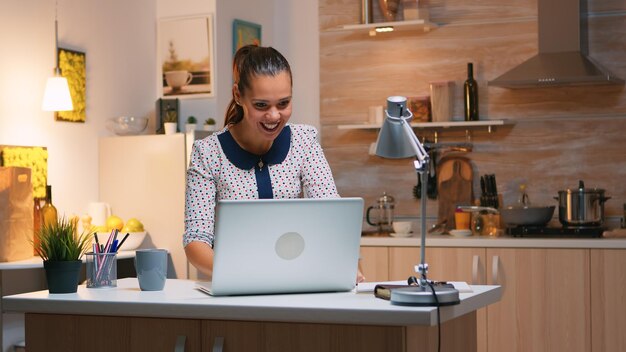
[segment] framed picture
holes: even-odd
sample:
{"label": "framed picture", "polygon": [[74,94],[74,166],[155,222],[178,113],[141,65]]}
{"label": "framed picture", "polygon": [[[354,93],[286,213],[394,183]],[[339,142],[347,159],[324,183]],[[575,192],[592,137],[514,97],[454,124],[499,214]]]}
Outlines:
{"label": "framed picture", "polygon": [[67,79],[74,109],[71,111],[59,111],[55,112],[55,118],[57,121],[76,122],[84,123],[86,120],[86,53],[62,48],[58,48],[58,61],[62,76]]}
{"label": "framed picture", "polygon": [[205,97],[214,95],[214,76],[213,72],[214,62],[213,48],[214,44],[213,27],[211,14],[202,16],[167,18],[159,20],[158,27],[158,89],[160,98],[173,96],[181,98],[190,97]]}
{"label": "framed picture", "polygon": [[241,20],[235,19],[233,23],[233,56],[237,50],[243,46],[250,44],[261,45],[261,25]]}

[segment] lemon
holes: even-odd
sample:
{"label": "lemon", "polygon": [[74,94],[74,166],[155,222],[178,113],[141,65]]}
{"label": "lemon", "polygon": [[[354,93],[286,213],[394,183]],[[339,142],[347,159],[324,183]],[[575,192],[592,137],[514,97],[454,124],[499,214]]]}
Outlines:
{"label": "lemon", "polygon": [[135,218],[132,218],[127,220],[124,226],[124,228],[122,232],[143,232],[144,230],[144,226],[139,220]]}
{"label": "lemon", "polygon": [[114,229],[121,230],[124,226],[124,222],[120,217],[115,215],[112,215],[107,218],[106,223],[106,227],[108,231],[112,231]]}
{"label": "lemon", "polygon": [[103,226],[92,226],[91,231],[89,232],[94,232],[99,233],[104,232],[108,232],[108,231],[107,227]]}

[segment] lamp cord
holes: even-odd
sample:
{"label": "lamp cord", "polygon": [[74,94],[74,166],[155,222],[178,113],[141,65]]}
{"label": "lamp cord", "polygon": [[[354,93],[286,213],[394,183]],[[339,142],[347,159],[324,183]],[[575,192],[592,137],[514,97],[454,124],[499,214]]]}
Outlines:
{"label": "lamp cord", "polygon": [[431,282],[427,280],[426,281],[432,292],[436,304],[437,312],[437,320],[438,336],[438,340],[437,351],[440,352],[441,350],[441,330],[440,309],[440,305],[434,288]]}

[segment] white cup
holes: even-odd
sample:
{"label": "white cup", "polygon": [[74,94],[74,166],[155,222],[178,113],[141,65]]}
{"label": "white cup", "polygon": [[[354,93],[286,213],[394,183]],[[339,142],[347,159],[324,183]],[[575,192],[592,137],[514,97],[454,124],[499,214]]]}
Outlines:
{"label": "white cup", "polygon": [[179,71],[171,71],[165,72],[165,78],[168,85],[173,89],[179,89],[184,86],[188,85],[191,81],[193,77],[191,73],[185,70],[181,70]]}
{"label": "white cup", "polygon": [[111,214],[111,209],[109,204],[104,202],[92,202],[88,204],[88,213],[92,219],[91,224],[98,226],[102,226],[106,224],[106,220]]}
{"label": "white cup", "polygon": [[410,221],[394,221],[392,224],[393,229],[395,233],[404,234],[408,234],[411,230],[412,226],[412,222]]}

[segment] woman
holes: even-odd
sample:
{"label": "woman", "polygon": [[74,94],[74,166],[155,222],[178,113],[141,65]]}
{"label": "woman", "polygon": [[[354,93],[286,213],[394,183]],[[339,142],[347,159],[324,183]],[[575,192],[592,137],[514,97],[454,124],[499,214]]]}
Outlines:
{"label": "woman", "polygon": [[[300,197],[323,198],[339,198],[330,168],[318,143],[316,130],[312,126],[288,124],[292,110],[292,74],[287,60],[277,51],[270,47],[245,46],[238,50],[234,58],[232,98],[226,113],[225,126],[222,130],[204,139],[195,142],[187,175],[185,226],[184,242],[186,255],[191,263],[201,272],[211,277],[213,265],[213,235],[216,201],[222,199],[296,198]],[[362,275],[356,279],[362,281]]]}

